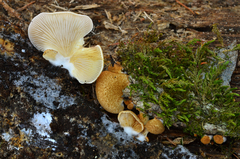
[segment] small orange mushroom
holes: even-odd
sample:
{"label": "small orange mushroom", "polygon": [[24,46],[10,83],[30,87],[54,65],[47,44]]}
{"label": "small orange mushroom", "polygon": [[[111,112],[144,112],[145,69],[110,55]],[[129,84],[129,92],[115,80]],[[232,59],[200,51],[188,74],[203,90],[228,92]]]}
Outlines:
{"label": "small orange mushroom", "polygon": [[226,141],[226,137],[225,137],[221,135],[214,135],[213,138],[214,142],[218,144],[221,144],[225,142]]}
{"label": "small orange mushroom", "polygon": [[130,110],[134,108],[134,105],[131,99],[127,100],[124,101],[124,103],[128,106],[126,107]]}
{"label": "small orange mushroom", "polygon": [[6,39],[5,40],[1,38],[0,39],[0,49],[3,49],[3,53],[2,51],[3,55],[5,53],[10,56],[13,55],[14,49],[14,43],[9,41],[10,40]]}
{"label": "small orange mushroom", "polygon": [[122,73],[122,71],[123,67],[121,66],[120,62],[117,61],[114,65],[115,66],[109,65],[108,67],[108,71],[110,71],[116,73]]}
{"label": "small orange mushroom", "polygon": [[209,144],[212,138],[212,136],[210,135],[205,135],[201,138],[201,142],[206,145]]}

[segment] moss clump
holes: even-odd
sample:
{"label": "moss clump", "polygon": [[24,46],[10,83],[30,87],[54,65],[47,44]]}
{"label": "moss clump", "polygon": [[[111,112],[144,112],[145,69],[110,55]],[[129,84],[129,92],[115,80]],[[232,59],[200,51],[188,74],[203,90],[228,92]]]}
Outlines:
{"label": "moss clump", "polygon": [[[118,53],[122,60],[122,64],[128,73],[137,82],[134,82],[129,86],[131,95],[138,94],[144,106],[139,109],[147,114],[153,113],[164,119],[165,126],[170,127],[179,120],[187,125],[185,130],[191,133],[195,133],[203,136],[204,130],[202,126],[206,123],[223,126],[227,131],[225,135],[234,136],[240,131],[240,110],[239,103],[234,101],[234,96],[239,96],[231,91],[235,89],[228,86],[222,86],[221,74],[226,68],[229,62],[217,56],[215,52],[210,49],[209,46],[214,41],[202,42],[201,40],[195,39],[185,44],[173,41],[169,42],[164,41],[160,41],[161,35],[156,32],[147,33],[142,37],[132,40],[127,44],[120,42]],[[160,111],[154,111],[150,108],[154,104],[158,106]],[[159,37],[152,40],[148,38]]]}

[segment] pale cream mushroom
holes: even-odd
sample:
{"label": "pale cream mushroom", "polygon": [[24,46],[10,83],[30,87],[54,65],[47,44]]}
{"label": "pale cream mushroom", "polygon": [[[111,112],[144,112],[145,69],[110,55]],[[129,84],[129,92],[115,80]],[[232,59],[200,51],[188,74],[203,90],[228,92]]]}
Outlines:
{"label": "pale cream mushroom", "polygon": [[28,29],[28,35],[31,42],[37,49],[44,52],[43,57],[54,65],[58,66],[62,66],[68,70],[71,76],[75,77],[80,83],[93,83],[98,77],[102,71],[104,64],[103,58],[103,54],[100,46],[98,46],[87,48],[83,48],[84,41],[84,37],[92,30],[93,26],[93,22],[88,16],[76,14],[72,12],[56,12],[52,13],[41,13],[32,19]]}
{"label": "pale cream mushroom", "polygon": [[144,126],[143,124],[135,113],[131,111],[121,111],[118,115],[118,120],[122,128],[123,126],[124,130],[124,131],[130,135],[137,135],[144,130]]}

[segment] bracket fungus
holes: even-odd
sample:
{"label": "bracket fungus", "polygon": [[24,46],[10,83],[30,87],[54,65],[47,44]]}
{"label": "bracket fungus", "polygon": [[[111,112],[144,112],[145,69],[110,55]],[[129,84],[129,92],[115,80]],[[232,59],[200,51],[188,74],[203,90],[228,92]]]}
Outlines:
{"label": "bracket fungus", "polygon": [[122,127],[123,127],[125,132],[126,132],[130,135],[137,135],[143,131],[144,130],[144,126],[143,124],[138,117],[134,112],[130,111],[126,110],[128,111],[121,111],[118,115],[118,120],[121,126]]}
{"label": "bracket fungus", "polygon": [[[124,110],[123,99],[123,94],[122,90],[126,88],[129,84],[128,76],[125,74],[118,71],[114,72],[108,71],[103,71],[96,81],[96,92],[97,98],[102,107],[107,111],[114,114],[117,114]],[[115,63],[114,66],[116,65]]]}
{"label": "bracket fungus", "polygon": [[53,13],[41,13],[32,19],[28,29],[28,35],[31,42],[37,49],[44,52],[43,57],[54,65],[58,66],[62,66],[68,70],[71,76],[76,78],[80,83],[93,83],[98,77],[101,73],[104,65],[102,48],[98,45],[94,47],[87,48],[83,47],[84,41],[84,37],[91,31],[93,27],[93,23],[89,16],[76,14],[72,12],[55,12]]}

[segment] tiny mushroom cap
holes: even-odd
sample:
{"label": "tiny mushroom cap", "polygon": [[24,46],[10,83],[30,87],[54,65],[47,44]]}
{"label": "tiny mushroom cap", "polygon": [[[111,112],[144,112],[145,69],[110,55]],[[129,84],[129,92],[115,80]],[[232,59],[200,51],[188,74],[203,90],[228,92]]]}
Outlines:
{"label": "tiny mushroom cap", "polygon": [[131,110],[134,108],[134,105],[131,99],[127,99],[129,100],[125,100],[124,102],[127,106],[128,109]]}
{"label": "tiny mushroom cap", "polygon": [[221,144],[226,141],[226,137],[224,137],[221,135],[214,135],[213,138],[214,142],[218,144]]}
{"label": "tiny mushroom cap", "polygon": [[114,66],[110,65],[109,64],[108,71],[109,71],[117,73],[122,73],[122,71],[123,67],[121,66],[120,62],[116,61],[118,62],[114,63]]}
{"label": "tiny mushroom cap", "polygon": [[103,71],[98,78],[96,82],[96,92],[97,98],[102,107],[107,111],[114,114],[117,114],[124,110],[123,99],[123,94],[122,90],[126,88],[129,84],[128,76],[126,74],[120,73],[116,73],[108,71]]}
{"label": "tiny mushroom cap", "polygon": [[164,132],[165,128],[163,124],[159,119],[155,118],[150,120],[146,123],[145,127],[150,133],[158,135],[156,134],[160,134]]}
{"label": "tiny mushroom cap", "polygon": [[30,40],[35,47],[39,50],[44,51],[43,57],[49,61],[53,64],[57,66],[61,66],[69,70],[70,75],[74,77],[81,83],[93,83],[98,77],[102,71],[104,66],[103,53],[101,47],[98,45],[94,47],[86,48],[83,47],[84,41],[84,37],[91,31],[93,27],[93,23],[89,16],[76,14],[72,12],[55,12],[53,13],[41,13],[35,17],[33,19],[29,26],[28,31],[28,35]]}
{"label": "tiny mushroom cap", "polygon": [[144,130],[144,126],[143,124],[135,113],[131,111],[121,111],[118,115],[118,121],[119,121],[121,126],[124,127],[130,127],[135,131],[139,133],[143,131]]}
{"label": "tiny mushroom cap", "polygon": [[206,145],[209,144],[212,138],[212,136],[210,135],[205,135],[201,138],[201,142]]}

